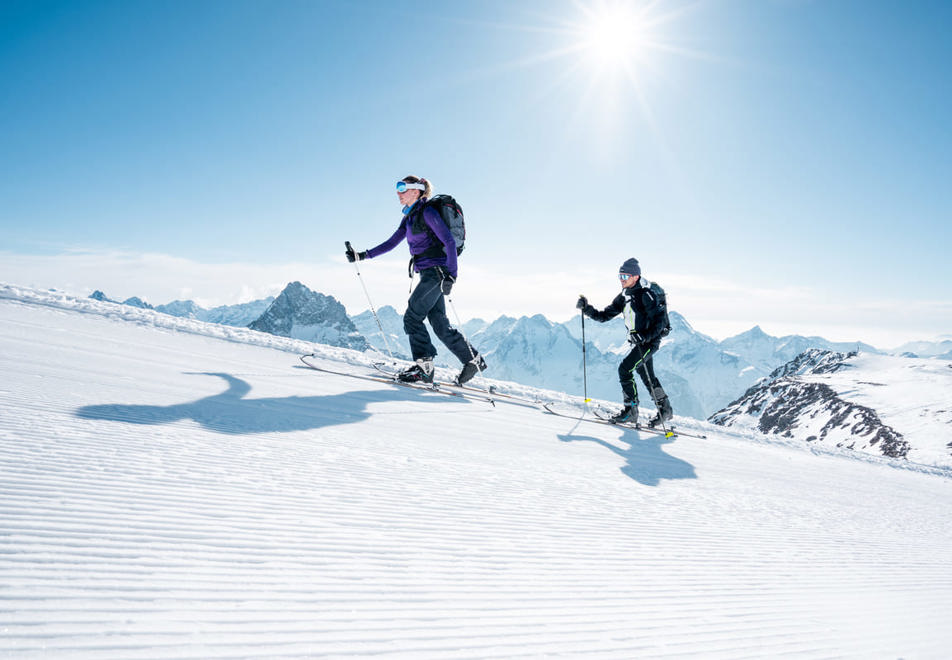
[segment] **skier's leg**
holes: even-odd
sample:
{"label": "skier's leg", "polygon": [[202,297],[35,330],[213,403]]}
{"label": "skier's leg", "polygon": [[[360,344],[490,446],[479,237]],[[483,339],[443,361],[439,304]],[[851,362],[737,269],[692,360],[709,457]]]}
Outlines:
{"label": "skier's leg", "polygon": [[664,421],[670,420],[673,416],[673,412],[669,398],[663,389],[654,372],[653,365],[653,357],[650,353],[637,368],[639,374],[657,408],[657,413],[649,422],[649,426],[654,427]]}
{"label": "skier's leg", "polygon": [[638,403],[638,397],[634,379],[634,371],[643,358],[637,349],[633,349],[622,361],[619,365],[618,370],[619,379],[625,403]]}
{"label": "skier's leg", "polygon": [[408,301],[408,306],[404,316],[404,329],[407,334],[411,349],[411,353],[414,360],[422,358],[433,358],[437,353],[423,322],[427,317],[433,307],[438,301],[442,302],[442,293],[440,287],[440,280],[434,269],[426,269],[421,274],[420,281],[412,293]]}
{"label": "skier's leg", "polygon": [[643,358],[636,366],[636,371],[650,394],[657,388],[660,388],[660,384],[658,381],[653,368],[653,353],[651,349],[647,349]]}
{"label": "skier's leg", "polygon": [[611,417],[612,423],[631,423],[637,425],[638,421],[638,397],[635,385],[633,371],[641,358],[636,350],[632,350],[622,361],[618,368],[619,379],[623,393],[624,405],[621,411]]}
{"label": "skier's leg", "polygon": [[427,318],[435,334],[462,363],[470,362],[478,353],[466,340],[462,333],[451,325],[447,316],[444,296],[440,294],[439,298],[430,310]]}

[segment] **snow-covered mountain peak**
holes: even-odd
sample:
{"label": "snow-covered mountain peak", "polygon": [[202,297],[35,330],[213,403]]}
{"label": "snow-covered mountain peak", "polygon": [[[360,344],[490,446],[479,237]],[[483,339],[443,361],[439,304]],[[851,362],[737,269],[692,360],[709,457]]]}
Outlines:
{"label": "snow-covered mountain peak", "polygon": [[934,465],[952,465],[952,406],[948,393],[952,391],[952,369],[944,368],[945,362],[852,352],[844,353],[814,349],[806,351],[753,386],[739,399],[710,417],[710,421],[727,426],[756,429],[760,432],[816,443],[841,447]]}
{"label": "snow-covered mountain peak", "polygon": [[369,346],[365,338],[361,336],[354,324],[348,316],[343,305],[334,298],[312,291],[300,282],[295,281],[288,284],[282,292],[271,304],[262,316],[249,325],[251,329],[281,336],[361,350],[366,350]]}
{"label": "snow-covered mountain peak", "polygon": [[920,341],[908,342],[890,352],[897,354],[903,354],[913,357],[935,357],[941,359],[949,359],[952,354],[952,339],[942,336],[936,341]]}
{"label": "snow-covered mountain peak", "polygon": [[690,334],[696,333],[696,331],[682,314],[672,310],[669,313],[669,320],[671,324],[671,332],[678,332]]}
{"label": "snow-covered mountain peak", "polygon": [[156,306],[156,310],[176,317],[204,320],[201,317],[203,310],[198,304],[191,300],[177,300],[166,304]]}
{"label": "snow-covered mountain peak", "polygon": [[153,309],[153,306],[136,296],[134,296],[125,300],[122,304],[134,307],[145,309]]}
{"label": "snow-covered mountain peak", "polygon": [[724,341],[742,342],[751,343],[767,340],[771,337],[758,325],[754,325],[753,327],[746,331]]}
{"label": "snow-covered mountain peak", "polygon": [[849,366],[847,360],[857,356],[858,352],[843,353],[814,348],[805,351],[789,362],[779,367],[768,376],[766,380],[775,380],[779,378],[799,375],[832,373]]}
{"label": "snow-covered mountain peak", "polygon": [[140,298],[136,296],[131,297],[121,302],[110,298],[101,290],[96,290],[88,296],[91,299],[101,302],[107,302],[117,304],[121,304],[142,309],[154,309],[154,307]]}

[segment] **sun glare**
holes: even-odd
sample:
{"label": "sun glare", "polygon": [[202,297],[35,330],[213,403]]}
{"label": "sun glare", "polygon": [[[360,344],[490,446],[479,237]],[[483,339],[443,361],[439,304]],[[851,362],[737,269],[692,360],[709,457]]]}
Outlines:
{"label": "sun glare", "polygon": [[580,47],[597,66],[611,68],[622,68],[629,67],[645,54],[648,27],[644,18],[633,9],[622,5],[600,7],[589,10],[586,23],[580,26],[581,41]]}
{"label": "sun glare", "polygon": [[550,75],[537,89],[533,103],[541,103],[543,98],[554,94],[576,98],[575,109],[570,116],[570,126],[585,126],[584,130],[605,135],[613,142],[621,124],[630,125],[635,112],[653,127],[654,121],[651,100],[652,90],[667,83],[672,56],[698,58],[706,54],[682,47],[679,22],[699,7],[704,0],[570,0],[574,10],[569,15],[545,14],[541,23],[506,27],[523,31],[530,36],[525,42],[544,46],[522,59],[507,63],[506,67],[546,67]]}

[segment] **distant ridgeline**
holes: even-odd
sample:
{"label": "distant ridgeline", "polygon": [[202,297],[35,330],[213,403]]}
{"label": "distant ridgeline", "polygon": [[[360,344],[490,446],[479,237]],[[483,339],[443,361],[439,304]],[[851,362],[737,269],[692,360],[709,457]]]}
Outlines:
{"label": "distant ridgeline", "polygon": [[[810,348],[841,352],[857,351],[880,353],[876,348],[864,344],[831,342],[819,337],[788,336],[778,338],[767,335],[758,327],[720,342],[694,330],[683,316],[671,311],[672,330],[656,357],[656,369],[673,403],[676,414],[703,419],[728,405],[761,379]],[[350,318],[342,304],[334,298],[314,291],[299,282],[289,283],[278,297],[205,310],[192,301],[177,301],[154,307],[136,297],[119,303],[150,309],[175,316],[252,329],[287,337],[358,350],[390,350],[395,357],[407,359],[410,353],[403,327],[403,316],[389,305],[377,310],[387,341],[369,310]],[[540,315],[517,318],[503,316],[491,322],[478,319],[465,323],[462,330],[485,356],[489,364],[488,377],[578,394],[583,387],[579,320],[555,323]],[[588,389],[590,396],[611,401],[621,398],[617,377],[617,364],[628,349],[623,321],[620,317],[604,324],[593,323],[586,325]],[[439,366],[458,368],[454,357],[443,350],[436,360]],[[949,346],[917,344],[918,351],[930,350],[940,357],[942,350],[952,351],[952,341]],[[111,302],[100,290],[90,297]]]}

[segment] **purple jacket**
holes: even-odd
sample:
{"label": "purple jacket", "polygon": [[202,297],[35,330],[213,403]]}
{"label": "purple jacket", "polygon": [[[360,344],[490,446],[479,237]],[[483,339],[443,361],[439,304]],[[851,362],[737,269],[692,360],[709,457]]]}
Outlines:
{"label": "purple jacket", "polygon": [[[414,265],[414,270],[418,272],[434,266],[443,266],[455,280],[457,276],[457,263],[456,244],[451,232],[436,210],[426,206],[423,211],[423,220],[443,245],[446,254],[417,260]],[[379,245],[367,250],[367,258],[373,258],[391,251],[406,237],[411,255],[419,255],[435,245],[429,232],[412,233],[412,219],[417,212],[415,207],[420,204],[425,204],[425,198],[417,202],[411,210],[405,214],[398,228],[391,237]]]}

